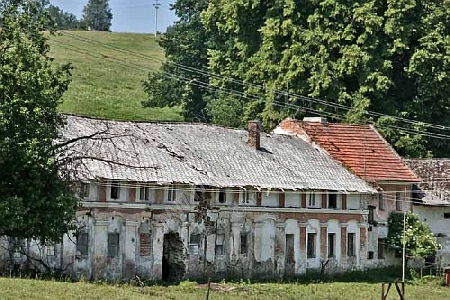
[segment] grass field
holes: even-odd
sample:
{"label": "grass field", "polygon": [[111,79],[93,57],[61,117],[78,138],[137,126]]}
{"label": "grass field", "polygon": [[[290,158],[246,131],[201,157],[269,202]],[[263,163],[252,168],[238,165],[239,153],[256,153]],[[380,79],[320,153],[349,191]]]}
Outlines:
{"label": "grass field", "polygon": [[51,49],[50,56],[54,58],[57,63],[72,63],[74,68],[72,72],[72,83],[63,98],[63,102],[60,108],[62,112],[106,118],[132,120],[157,120],[180,121],[181,117],[177,109],[165,108],[143,108],[141,102],[147,98],[142,88],[142,81],[146,78],[149,71],[157,69],[165,55],[152,35],[124,33],[73,31],[62,31],[50,37],[49,42]]}
{"label": "grass field", "polygon": [[[193,282],[184,282],[176,286],[160,286],[136,287],[129,285],[117,285],[61,282],[20,279],[0,278],[0,299],[62,299],[66,300],[73,299],[173,299],[205,299],[206,293],[206,285],[199,285]],[[251,284],[247,283],[237,284],[212,284],[209,299],[228,299],[232,300],[251,299],[271,300],[278,299],[334,299],[338,300],[357,299],[381,299],[381,283],[347,283],[337,282],[335,283],[295,284],[278,284],[274,283],[260,284]],[[430,281],[406,285],[405,298],[409,300],[418,299],[450,299],[450,288],[441,285],[442,280],[430,280]],[[388,299],[399,299],[394,289],[389,292]]]}

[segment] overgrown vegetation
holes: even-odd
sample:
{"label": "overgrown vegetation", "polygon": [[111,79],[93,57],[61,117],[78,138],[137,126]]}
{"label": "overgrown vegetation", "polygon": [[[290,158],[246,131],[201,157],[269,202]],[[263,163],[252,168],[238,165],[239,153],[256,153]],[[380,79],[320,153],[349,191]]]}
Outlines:
{"label": "overgrown vegetation", "polygon": [[437,241],[428,225],[420,221],[418,216],[412,212],[408,212],[405,214],[396,212],[392,212],[389,216],[388,221],[388,230],[387,243],[388,247],[396,251],[402,251],[404,244],[407,257],[419,257],[426,258],[434,255],[439,248]]}

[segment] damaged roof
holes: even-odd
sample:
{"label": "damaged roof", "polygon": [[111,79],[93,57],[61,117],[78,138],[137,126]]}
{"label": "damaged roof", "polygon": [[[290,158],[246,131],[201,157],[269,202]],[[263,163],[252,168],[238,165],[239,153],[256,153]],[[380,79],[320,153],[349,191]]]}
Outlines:
{"label": "damaged roof", "polygon": [[86,179],[110,179],[142,182],[167,183],[179,183],[225,187],[243,187],[250,186],[263,189],[335,190],[345,192],[358,192],[371,193],[376,191],[365,182],[344,168],[327,154],[302,140],[288,136],[261,134],[261,147],[258,151],[247,144],[248,134],[245,130],[226,128],[212,125],[188,123],[149,123],[102,120],[76,116],[66,116],[67,123],[62,132],[62,141],[77,139],[76,143],[70,144],[64,153],[65,157],[72,158],[71,168],[77,170],[77,176]]}
{"label": "damaged roof", "polygon": [[402,159],[372,125],[355,125],[336,123],[329,123],[322,118],[316,122],[305,122],[287,118],[274,130],[274,133],[296,135],[308,141],[316,143],[358,176],[363,179],[371,183],[383,181],[419,182],[419,178],[406,166]]}
{"label": "damaged roof", "polygon": [[418,186],[419,189],[416,193],[423,204],[432,205],[450,205],[450,159],[446,158],[439,159],[405,159],[405,162],[422,180]]}

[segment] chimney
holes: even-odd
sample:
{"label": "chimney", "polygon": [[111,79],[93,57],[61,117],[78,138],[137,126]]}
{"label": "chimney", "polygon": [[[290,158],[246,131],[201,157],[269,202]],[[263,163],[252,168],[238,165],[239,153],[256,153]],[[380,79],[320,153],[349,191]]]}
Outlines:
{"label": "chimney", "polygon": [[254,120],[248,122],[248,143],[251,148],[258,150],[260,149],[260,139],[261,125],[260,121]]}
{"label": "chimney", "polygon": [[319,123],[323,125],[328,125],[327,118],[323,117],[304,117],[303,120],[303,122],[312,123]]}

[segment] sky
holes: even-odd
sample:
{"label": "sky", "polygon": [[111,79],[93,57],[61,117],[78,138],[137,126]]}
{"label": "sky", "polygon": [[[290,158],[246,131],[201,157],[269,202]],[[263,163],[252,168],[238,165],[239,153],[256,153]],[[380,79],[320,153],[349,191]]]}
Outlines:
{"label": "sky", "polygon": [[[153,5],[156,0],[110,0],[109,5],[113,13],[113,17],[111,30],[115,32],[155,33],[155,10]],[[157,30],[164,32],[169,25],[173,24],[177,19],[173,11],[170,10],[170,4],[174,4],[175,0],[159,0],[158,21]],[[80,19],[82,15],[82,11],[88,0],[50,0],[50,3],[65,11],[75,14]]]}

